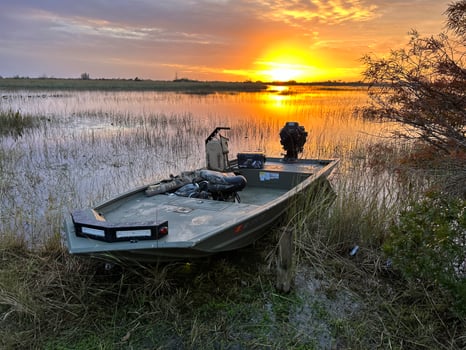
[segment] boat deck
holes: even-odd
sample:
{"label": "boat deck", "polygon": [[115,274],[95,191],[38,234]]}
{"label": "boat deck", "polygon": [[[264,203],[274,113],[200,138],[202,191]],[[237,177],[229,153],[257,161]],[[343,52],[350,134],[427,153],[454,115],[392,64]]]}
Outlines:
{"label": "boat deck", "polygon": [[167,241],[188,241],[193,239],[201,233],[209,232],[230,221],[238,220],[267,203],[286,193],[285,189],[268,189],[266,193],[262,188],[250,186],[239,193],[241,202],[231,202],[192,198],[180,197],[173,194],[161,194],[149,197],[145,196],[142,192],[136,195],[128,201],[124,201],[117,204],[101,208],[97,211],[106,221],[118,224],[130,224],[134,222],[148,222],[152,221],[159,222],[168,221],[170,234],[162,240]]}

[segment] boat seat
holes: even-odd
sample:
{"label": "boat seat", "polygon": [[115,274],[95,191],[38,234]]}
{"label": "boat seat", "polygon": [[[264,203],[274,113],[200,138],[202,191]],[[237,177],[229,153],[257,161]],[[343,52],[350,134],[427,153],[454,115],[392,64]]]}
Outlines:
{"label": "boat seat", "polygon": [[207,198],[211,195],[213,199],[220,200],[226,200],[231,197],[237,197],[237,192],[242,190],[246,185],[247,181],[245,177],[241,175],[237,175],[233,172],[225,173],[217,171],[203,169],[199,173],[199,178],[192,183],[183,186],[174,193],[180,196],[198,198]]}
{"label": "boat seat", "polygon": [[236,175],[234,172],[226,173],[210,170],[200,170],[200,177],[208,182],[210,188],[215,188],[218,190],[237,191],[241,191],[246,185],[247,181],[245,177],[241,175]]}
{"label": "boat seat", "polygon": [[200,171],[200,177],[205,180],[204,186],[206,187],[206,191],[212,195],[213,199],[220,200],[227,200],[231,198],[235,198],[240,201],[239,197],[237,193],[246,187],[247,181],[245,177],[241,175],[237,175],[232,172],[226,173],[210,170],[205,169]]}

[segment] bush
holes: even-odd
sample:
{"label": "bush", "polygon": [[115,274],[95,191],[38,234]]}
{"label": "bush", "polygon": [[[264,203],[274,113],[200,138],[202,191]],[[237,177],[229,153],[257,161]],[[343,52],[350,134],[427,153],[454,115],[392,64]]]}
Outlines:
{"label": "bush", "polygon": [[401,214],[398,222],[391,227],[391,234],[384,244],[384,251],[393,261],[394,265],[408,281],[422,282],[443,288],[452,297],[454,310],[459,314],[466,317],[466,201],[458,198],[444,197],[437,194],[431,194],[421,202],[415,203]]}

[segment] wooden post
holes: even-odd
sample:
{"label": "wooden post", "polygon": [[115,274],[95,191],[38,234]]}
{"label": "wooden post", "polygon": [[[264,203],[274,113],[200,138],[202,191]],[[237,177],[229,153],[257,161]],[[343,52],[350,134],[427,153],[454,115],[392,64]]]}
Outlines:
{"label": "wooden post", "polygon": [[276,288],[280,291],[286,293],[290,292],[293,275],[293,253],[294,249],[293,238],[293,230],[290,228],[285,228],[280,238],[278,245],[277,270],[277,279]]}

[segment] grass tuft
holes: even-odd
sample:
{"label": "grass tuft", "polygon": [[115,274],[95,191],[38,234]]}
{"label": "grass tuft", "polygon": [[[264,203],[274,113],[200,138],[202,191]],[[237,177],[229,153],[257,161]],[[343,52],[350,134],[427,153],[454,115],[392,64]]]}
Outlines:
{"label": "grass tuft", "polygon": [[38,126],[38,119],[32,116],[28,115],[24,115],[17,111],[9,110],[5,112],[0,112],[0,136],[5,135],[9,135],[15,137],[15,138],[20,137],[28,130],[37,126]]}

